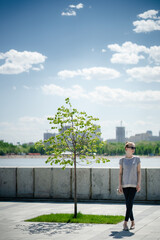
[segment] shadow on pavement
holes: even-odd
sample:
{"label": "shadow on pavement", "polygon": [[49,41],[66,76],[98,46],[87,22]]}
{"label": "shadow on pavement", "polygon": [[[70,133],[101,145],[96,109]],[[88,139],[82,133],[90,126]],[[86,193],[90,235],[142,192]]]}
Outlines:
{"label": "shadow on pavement", "polygon": [[125,237],[130,237],[134,235],[135,234],[129,231],[112,231],[110,235],[108,236],[111,236],[115,239],[121,239]]}
{"label": "shadow on pavement", "polygon": [[64,223],[32,223],[34,224],[26,225],[16,225],[16,229],[21,229],[19,230],[24,231],[28,233],[29,234],[44,234],[48,235],[61,234],[67,234],[72,233],[76,231],[78,231],[87,226],[91,226],[88,224],[76,224],[70,223],[72,224]]}

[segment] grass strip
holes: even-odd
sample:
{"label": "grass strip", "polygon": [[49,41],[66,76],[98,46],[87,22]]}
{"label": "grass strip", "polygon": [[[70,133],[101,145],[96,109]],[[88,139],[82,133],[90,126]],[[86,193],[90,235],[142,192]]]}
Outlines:
{"label": "grass strip", "polygon": [[74,218],[74,214],[55,214],[43,215],[30,219],[26,220],[26,222],[51,222],[76,223],[84,223],[101,224],[116,224],[124,220],[124,216],[118,215],[89,215],[83,214],[79,212],[77,215],[77,218]]}

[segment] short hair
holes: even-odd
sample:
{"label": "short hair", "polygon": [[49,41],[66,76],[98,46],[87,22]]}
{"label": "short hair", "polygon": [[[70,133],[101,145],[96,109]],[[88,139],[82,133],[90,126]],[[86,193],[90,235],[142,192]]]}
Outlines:
{"label": "short hair", "polygon": [[135,146],[135,143],[133,142],[126,142],[125,144],[125,148],[131,146]]}

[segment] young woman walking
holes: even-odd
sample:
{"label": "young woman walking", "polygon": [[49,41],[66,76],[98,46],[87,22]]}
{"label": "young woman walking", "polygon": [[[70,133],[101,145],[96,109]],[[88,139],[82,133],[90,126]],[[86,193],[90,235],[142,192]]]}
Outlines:
{"label": "young woman walking", "polygon": [[128,231],[129,229],[127,224],[129,219],[131,220],[131,224],[130,229],[134,229],[135,228],[135,224],[134,220],[133,211],[132,212],[134,198],[136,194],[136,192],[140,192],[141,175],[140,158],[133,155],[135,151],[135,144],[132,142],[126,142],[125,146],[125,150],[126,154],[124,158],[121,158],[119,162],[120,166],[119,175],[119,192],[124,194],[125,198],[126,206],[126,211],[125,220],[123,226],[123,230]]}

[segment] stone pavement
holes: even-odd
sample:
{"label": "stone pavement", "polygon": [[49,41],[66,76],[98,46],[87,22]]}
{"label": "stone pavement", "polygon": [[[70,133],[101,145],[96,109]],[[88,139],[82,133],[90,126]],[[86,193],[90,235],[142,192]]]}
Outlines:
{"label": "stone pavement", "polygon": [[[60,202],[36,201],[38,202],[12,201],[0,201],[0,240],[42,240],[50,239],[61,240],[93,240],[116,239],[131,239],[160,240],[160,205],[152,204],[144,204],[136,203],[134,206],[134,210],[136,229],[126,232],[122,230],[122,222],[114,225],[104,224],[88,224],[54,223],[32,223],[24,222],[25,219],[28,219],[39,215],[53,213],[73,213],[74,204],[70,202],[64,203]],[[116,215],[124,215],[125,211],[125,204],[121,203],[79,202],[77,210],[85,214],[93,214]]]}

